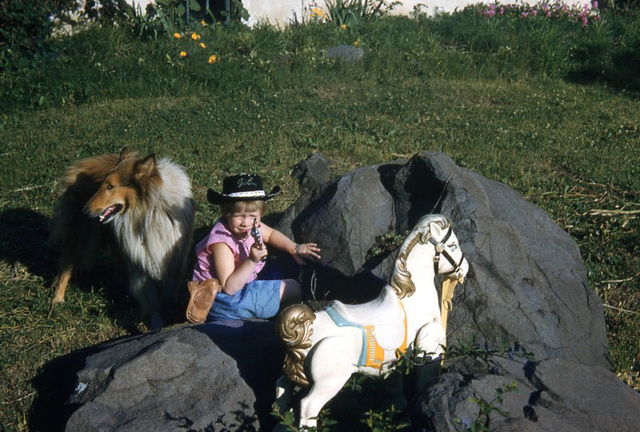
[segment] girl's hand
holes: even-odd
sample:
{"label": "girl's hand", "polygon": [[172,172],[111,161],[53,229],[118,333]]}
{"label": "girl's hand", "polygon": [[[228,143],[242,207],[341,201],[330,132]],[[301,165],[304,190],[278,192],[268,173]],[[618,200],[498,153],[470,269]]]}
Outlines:
{"label": "girl's hand", "polygon": [[304,243],[302,244],[296,244],[294,259],[298,264],[304,265],[305,263],[304,258],[310,259],[320,260],[321,258],[320,254],[321,250],[315,243]]}
{"label": "girl's hand", "polygon": [[267,248],[263,245],[259,246],[257,243],[253,243],[250,250],[249,255],[249,259],[256,264],[259,263],[264,257],[265,259],[268,254]]}

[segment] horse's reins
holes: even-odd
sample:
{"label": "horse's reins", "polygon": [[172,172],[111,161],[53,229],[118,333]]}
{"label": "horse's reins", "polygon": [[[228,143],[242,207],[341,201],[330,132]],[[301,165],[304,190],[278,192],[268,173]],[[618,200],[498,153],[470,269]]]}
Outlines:
{"label": "horse's reins", "polygon": [[[462,282],[461,272],[461,267],[464,260],[464,254],[461,254],[460,260],[457,264],[446,250],[446,242],[451,237],[452,229],[450,226],[442,240],[438,242],[433,239],[433,237],[429,238],[429,242],[434,245],[435,250],[434,261],[434,270],[435,274],[439,273],[440,256],[442,255],[453,267],[449,272],[442,273],[446,278],[443,282],[442,286],[441,303],[441,323],[446,334],[448,313],[452,308],[452,300],[455,287],[459,281]],[[446,346],[446,337],[441,345]],[[456,275],[456,278],[451,278],[450,275]],[[443,356],[441,362],[445,361]]]}
{"label": "horse's reins", "polygon": [[433,260],[434,266],[434,270],[435,274],[439,274],[439,264],[441,255],[453,266],[452,270],[442,274],[445,276],[449,276],[454,274],[457,275],[459,274],[462,264],[464,260],[464,255],[462,254],[459,262],[457,264],[455,261],[447,251],[446,248],[446,241],[450,238],[452,231],[450,226],[443,239],[439,242],[435,241],[433,237],[429,238],[429,242],[434,245],[435,251],[435,255]]}

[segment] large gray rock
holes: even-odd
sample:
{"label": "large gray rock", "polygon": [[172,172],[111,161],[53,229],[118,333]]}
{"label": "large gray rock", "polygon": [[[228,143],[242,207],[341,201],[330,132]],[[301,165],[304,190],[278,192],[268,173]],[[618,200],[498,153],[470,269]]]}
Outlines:
{"label": "large gray rock", "polygon": [[[637,431],[640,420],[640,396],[620,381],[608,370],[599,366],[577,365],[571,361],[560,359],[547,360],[535,365],[525,367],[512,360],[493,358],[499,367],[492,374],[477,374],[471,375],[452,372],[443,374],[438,382],[419,397],[414,414],[414,422],[429,430],[440,431],[462,431],[462,426],[471,427],[473,423],[488,426],[494,432],[598,432],[605,431],[628,432]],[[490,409],[487,416],[480,414],[480,403],[490,403],[504,412]]]}
{"label": "large gray rock", "polygon": [[274,396],[275,380],[279,377],[283,359],[281,349],[275,338],[273,321],[230,321],[193,326],[186,325],[163,331],[107,343],[96,352],[86,355],[84,368],[77,373],[76,389],[67,402],[81,406],[70,416],[65,431],[151,431],[212,430],[224,426],[232,430],[258,430],[261,424],[267,428],[274,423],[269,414]]}
{"label": "large gray rock", "polygon": [[361,48],[350,45],[342,45],[338,46],[332,47],[326,51],[327,58],[341,60],[347,62],[353,62],[360,59],[364,56],[364,52]]}
{"label": "large gray rock", "polygon": [[[440,213],[450,218],[472,270],[464,286],[457,289],[453,311],[449,316],[449,341],[474,337],[495,345],[503,340],[519,342],[541,359],[566,358],[579,363],[607,367],[607,344],[603,308],[600,300],[588,286],[585,269],[576,242],[536,206],[526,201],[506,185],[485,178],[467,169],[459,167],[444,153],[424,152],[407,161],[400,161],[357,169],[303,195],[298,200],[306,205],[294,204],[284,217],[297,241],[316,241],[323,250],[323,266],[349,276],[356,276],[369,272],[388,280],[394,256],[382,262],[365,262],[366,254],[375,246],[377,238],[389,232],[403,233],[412,228],[420,217],[428,213]],[[352,282],[344,289],[367,290]],[[327,280],[335,296],[338,285]],[[353,297],[352,293],[341,293],[346,298]]]}
{"label": "large gray rock", "polygon": [[319,244],[322,249],[323,263],[347,275],[353,275],[363,267],[367,253],[374,242],[377,234],[386,232],[395,225],[393,198],[380,182],[377,167],[369,167],[347,174],[332,182],[322,189],[322,193],[317,199],[306,206],[290,226],[295,238],[304,238]]}

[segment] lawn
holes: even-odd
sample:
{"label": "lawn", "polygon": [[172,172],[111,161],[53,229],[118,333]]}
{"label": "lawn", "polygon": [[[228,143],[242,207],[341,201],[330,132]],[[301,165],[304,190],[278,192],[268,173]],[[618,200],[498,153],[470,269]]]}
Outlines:
{"label": "lawn", "polygon": [[[132,24],[94,26],[72,37],[58,39],[44,52],[19,61],[3,53],[0,74],[0,422],[4,430],[30,430],[30,408],[38,396],[32,381],[44,364],[74,350],[145,330],[133,312],[134,302],[115,286],[113,275],[102,265],[94,275],[71,284],[65,304],[52,308],[51,281],[56,272],[57,252],[46,241],[64,167],[83,157],[117,151],[123,146],[169,158],[184,166],[192,180],[197,208],[196,235],[213,223],[217,212],[205,201],[208,187],[220,189],[222,177],[240,171],[256,171],[265,178],[267,189],[279,184],[284,191],[271,207],[272,214],[284,211],[298,197],[298,185],[289,177],[296,163],[317,151],[331,159],[334,176],[356,168],[412,155],[425,149],[444,151],[459,165],[508,185],[544,210],[578,242],[588,271],[589,283],[604,301],[612,368],[623,382],[640,391],[640,241],[638,216],[640,209],[640,114],[638,61],[628,53],[640,47],[638,13],[605,13],[585,27],[579,20],[496,18],[476,8],[450,15],[383,18],[342,26],[320,19],[280,29],[265,25],[250,29],[237,25],[195,24],[150,36]],[[354,63],[327,58],[326,49],[341,44],[359,46],[366,55]]]}

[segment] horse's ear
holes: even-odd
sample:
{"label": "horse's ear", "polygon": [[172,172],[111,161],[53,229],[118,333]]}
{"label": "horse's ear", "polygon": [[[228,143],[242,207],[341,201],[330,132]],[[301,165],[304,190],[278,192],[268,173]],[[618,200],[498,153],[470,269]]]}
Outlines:
{"label": "horse's ear", "polygon": [[429,230],[431,234],[431,237],[437,239],[441,238],[443,230],[442,220],[434,220],[430,222],[429,226]]}

